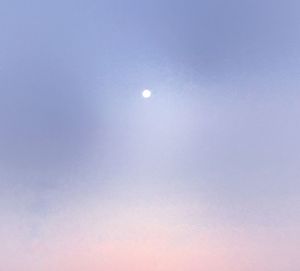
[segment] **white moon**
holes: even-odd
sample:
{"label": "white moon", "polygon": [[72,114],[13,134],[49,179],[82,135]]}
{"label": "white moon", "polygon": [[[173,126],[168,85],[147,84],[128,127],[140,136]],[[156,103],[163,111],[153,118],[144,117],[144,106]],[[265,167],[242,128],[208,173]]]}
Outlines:
{"label": "white moon", "polygon": [[142,92],[142,96],[145,98],[150,98],[152,94],[150,90],[146,89]]}

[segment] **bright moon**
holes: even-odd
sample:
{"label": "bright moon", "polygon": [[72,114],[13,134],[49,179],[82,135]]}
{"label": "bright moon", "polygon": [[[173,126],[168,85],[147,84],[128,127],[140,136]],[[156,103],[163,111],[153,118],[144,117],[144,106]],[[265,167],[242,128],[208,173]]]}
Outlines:
{"label": "bright moon", "polygon": [[152,94],[150,90],[146,89],[142,92],[142,96],[145,98],[150,98]]}

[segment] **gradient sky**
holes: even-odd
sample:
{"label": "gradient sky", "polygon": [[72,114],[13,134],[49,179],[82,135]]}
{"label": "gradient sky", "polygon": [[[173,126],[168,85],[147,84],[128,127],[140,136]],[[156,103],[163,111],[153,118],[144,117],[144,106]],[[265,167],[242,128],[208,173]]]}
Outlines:
{"label": "gradient sky", "polygon": [[[11,271],[270,271],[300,271],[300,219],[300,5],[298,1],[214,0],[154,0],[148,1],[120,0],[64,0],[40,1],[0,0],[0,270]],[[153,97],[144,100],[140,95],[144,88],[152,89]]]}

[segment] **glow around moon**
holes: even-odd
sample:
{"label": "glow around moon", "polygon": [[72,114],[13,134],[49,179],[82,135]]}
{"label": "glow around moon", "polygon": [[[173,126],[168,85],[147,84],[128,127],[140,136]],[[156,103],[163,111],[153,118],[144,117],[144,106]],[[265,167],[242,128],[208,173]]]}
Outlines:
{"label": "glow around moon", "polygon": [[144,90],[143,90],[142,94],[143,98],[150,98],[152,94],[150,90],[146,89]]}

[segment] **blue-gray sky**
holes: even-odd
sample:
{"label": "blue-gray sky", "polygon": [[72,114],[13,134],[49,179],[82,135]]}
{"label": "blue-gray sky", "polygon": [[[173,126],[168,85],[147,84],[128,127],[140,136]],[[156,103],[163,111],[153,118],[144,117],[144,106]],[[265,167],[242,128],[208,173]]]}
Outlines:
{"label": "blue-gray sky", "polygon": [[[86,270],[167,270],[221,270],[294,271],[300,268],[296,247],[300,245],[299,217],[300,109],[300,4],[296,1],[236,1],[232,0],[150,1],[15,1],[1,0],[0,5],[0,190],[1,213],[0,240],[7,245],[0,249],[0,269],[18,271],[27,266],[26,270],[75,270],[80,267]],[[77,249],[78,263],[68,254],[75,247],[89,251],[97,260]],[[156,242],[161,233],[165,238],[166,254],[157,252],[161,244]],[[140,96],[144,88],[151,89],[153,96],[146,100]],[[139,252],[140,240],[149,250]],[[272,248],[275,242],[281,243],[282,247]]]}

